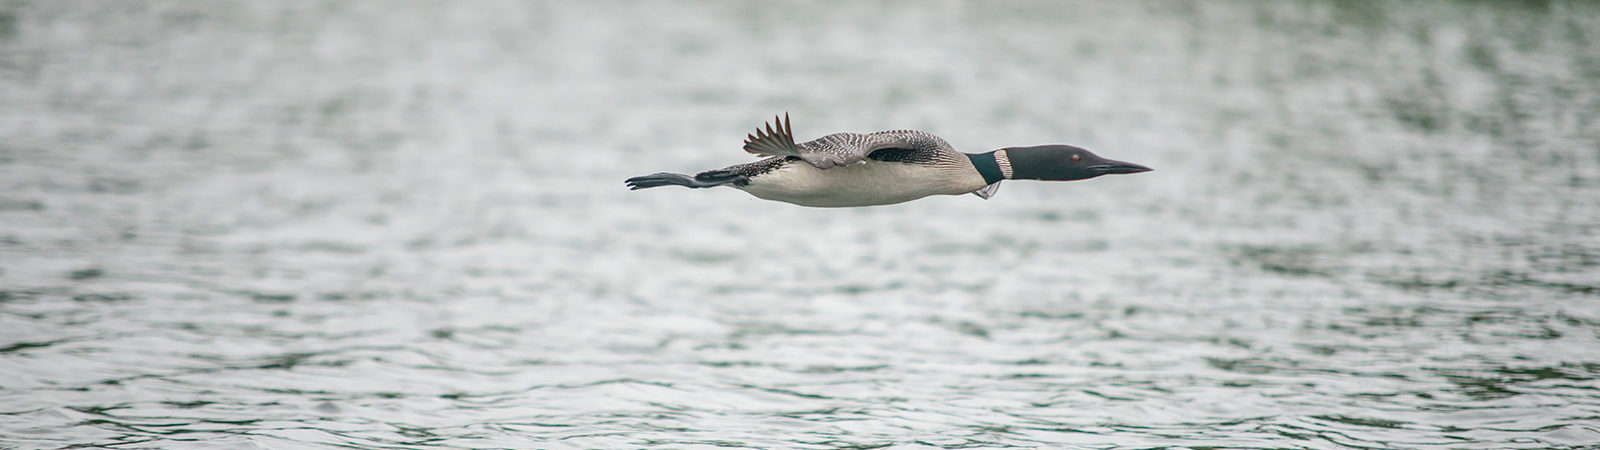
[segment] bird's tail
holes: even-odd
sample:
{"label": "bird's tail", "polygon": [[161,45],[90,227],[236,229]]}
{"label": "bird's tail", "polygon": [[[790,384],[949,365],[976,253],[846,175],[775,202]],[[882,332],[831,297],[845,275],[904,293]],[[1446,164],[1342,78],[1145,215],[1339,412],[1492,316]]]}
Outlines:
{"label": "bird's tail", "polygon": [[746,179],[742,176],[726,170],[713,170],[700,173],[692,177],[682,174],[664,172],[630,178],[624,181],[631,190],[635,190],[670,185],[677,185],[692,188],[708,188],[730,183],[736,183]]}

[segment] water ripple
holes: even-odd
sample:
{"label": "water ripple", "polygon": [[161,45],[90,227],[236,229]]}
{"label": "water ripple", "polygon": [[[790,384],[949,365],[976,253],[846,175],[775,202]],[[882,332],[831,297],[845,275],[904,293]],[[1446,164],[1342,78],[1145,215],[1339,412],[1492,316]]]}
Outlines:
{"label": "water ripple", "polygon": [[[87,9],[49,2],[0,4],[0,105],[0,229],[0,447],[11,448],[638,448],[1588,448],[1600,438],[1600,213],[1599,60],[1591,55],[1600,14],[1591,3],[1139,3],[742,5],[488,2],[469,7],[354,2],[238,5],[134,3]],[[689,171],[735,162],[749,120],[787,109],[807,136],[838,130],[928,128],[967,152],[1061,140],[1157,167],[1150,175],[1074,183],[1009,182],[996,199],[936,198],[885,208],[817,210],[763,202],[732,190],[625,191],[617,180],[657,170]]]}

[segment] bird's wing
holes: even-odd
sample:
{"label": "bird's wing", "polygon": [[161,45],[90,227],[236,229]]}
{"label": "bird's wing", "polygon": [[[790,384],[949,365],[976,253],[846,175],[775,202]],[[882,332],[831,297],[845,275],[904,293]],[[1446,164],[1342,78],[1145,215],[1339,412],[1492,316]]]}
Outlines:
{"label": "bird's wing", "polygon": [[865,134],[857,133],[836,133],[811,141],[799,144],[795,144],[789,118],[787,114],[780,119],[775,117],[774,121],[747,137],[743,148],[750,153],[767,156],[795,156],[803,159],[815,167],[822,169],[857,163],[865,160],[875,151],[887,149],[903,149],[919,153],[953,151],[948,144],[938,137],[921,131],[907,130],[885,131]]}
{"label": "bird's wing", "polygon": [[[912,130],[892,130],[865,134],[853,133],[836,133],[799,145],[801,157],[820,169],[857,163],[867,159],[897,162],[920,162],[939,159],[946,153],[954,153],[953,149],[942,139],[928,133]],[[881,150],[889,152],[873,155]]]}
{"label": "bird's wing", "polygon": [[994,196],[1000,187],[1001,181],[997,181],[971,193],[984,199],[988,199]]}
{"label": "bird's wing", "polygon": [[748,135],[743,147],[745,151],[753,154],[765,156],[801,156],[801,151],[794,141],[787,112],[782,119],[775,117],[773,122],[766,125],[765,130],[758,128],[754,134]]}

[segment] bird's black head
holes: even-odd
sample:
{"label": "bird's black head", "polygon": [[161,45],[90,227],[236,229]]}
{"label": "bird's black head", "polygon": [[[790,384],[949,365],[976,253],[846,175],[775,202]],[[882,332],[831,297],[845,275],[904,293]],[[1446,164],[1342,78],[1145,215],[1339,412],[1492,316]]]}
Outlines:
{"label": "bird's black head", "polygon": [[1046,146],[1004,148],[1003,150],[1013,169],[1011,178],[1056,181],[1067,181],[1087,179],[1109,174],[1129,174],[1149,171],[1153,169],[1142,165],[1103,158],[1085,149],[1068,145],[1044,145]]}

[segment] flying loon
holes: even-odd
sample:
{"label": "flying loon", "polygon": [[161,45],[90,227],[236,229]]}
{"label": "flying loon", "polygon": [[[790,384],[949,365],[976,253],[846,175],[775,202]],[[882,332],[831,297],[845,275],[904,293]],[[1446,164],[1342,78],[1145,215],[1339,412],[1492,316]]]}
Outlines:
{"label": "flying loon", "polygon": [[796,145],[787,113],[747,137],[743,150],[766,158],[759,161],[701,172],[693,176],[665,172],[630,178],[624,182],[633,190],[669,185],[702,188],[729,185],[763,199],[811,207],[852,207],[896,204],[928,196],[972,193],[986,200],[996,193],[1002,179],[1065,181],[1088,179],[1107,174],[1132,174],[1153,170],[1143,165],[1105,159],[1085,149],[1068,145],[1051,145],[1005,148],[978,154],[960,153],[943,139],[923,131],[897,130],[868,133],[836,133]]}

